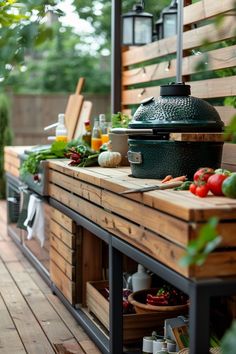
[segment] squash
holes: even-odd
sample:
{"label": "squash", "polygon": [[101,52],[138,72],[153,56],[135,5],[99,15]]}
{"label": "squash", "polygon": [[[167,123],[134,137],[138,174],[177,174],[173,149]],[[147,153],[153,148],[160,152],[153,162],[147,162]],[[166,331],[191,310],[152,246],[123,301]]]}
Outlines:
{"label": "squash", "polygon": [[107,145],[107,149],[109,150],[103,152],[99,154],[98,159],[98,164],[102,167],[116,167],[120,164],[122,157],[120,153],[118,152],[113,152],[112,149],[110,141]]}

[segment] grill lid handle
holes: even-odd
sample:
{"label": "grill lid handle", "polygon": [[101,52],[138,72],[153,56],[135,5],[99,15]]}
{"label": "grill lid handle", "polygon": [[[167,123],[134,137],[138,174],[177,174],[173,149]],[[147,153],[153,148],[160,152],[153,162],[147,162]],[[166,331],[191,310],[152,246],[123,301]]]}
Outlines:
{"label": "grill lid handle", "polygon": [[134,135],[152,135],[153,133],[153,129],[140,129],[122,128],[114,128],[109,131],[112,133],[117,134]]}

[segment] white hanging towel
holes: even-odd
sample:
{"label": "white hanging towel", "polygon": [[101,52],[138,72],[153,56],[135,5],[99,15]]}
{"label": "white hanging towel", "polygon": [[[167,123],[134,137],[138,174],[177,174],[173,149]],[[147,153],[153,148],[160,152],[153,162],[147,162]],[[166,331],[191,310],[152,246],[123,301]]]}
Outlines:
{"label": "white hanging towel", "polygon": [[26,226],[28,234],[27,237],[28,241],[34,237],[38,238],[38,239],[42,248],[44,245],[45,238],[44,229],[44,216],[43,203],[41,199],[36,196],[38,195],[32,194],[30,196],[27,212],[27,217],[25,221],[24,220],[24,225]]}

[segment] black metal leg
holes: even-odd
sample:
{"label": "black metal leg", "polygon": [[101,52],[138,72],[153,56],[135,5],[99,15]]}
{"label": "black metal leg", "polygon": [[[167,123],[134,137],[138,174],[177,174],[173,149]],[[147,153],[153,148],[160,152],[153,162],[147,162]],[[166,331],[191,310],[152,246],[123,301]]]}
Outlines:
{"label": "black metal leg", "polygon": [[119,354],[123,353],[123,313],[122,300],[123,278],[122,280],[123,270],[122,268],[123,264],[123,257],[121,252],[116,249],[112,247],[112,241],[110,241],[109,246],[109,290],[109,319],[110,323],[109,327],[110,331],[110,339],[109,346],[111,354]]}
{"label": "black metal leg", "polygon": [[209,354],[209,337],[210,329],[209,331],[210,319],[210,297],[209,293],[205,287],[199,286],[195,283],[190,284],[190,309],[189,320],[190,342],[190,354]]}

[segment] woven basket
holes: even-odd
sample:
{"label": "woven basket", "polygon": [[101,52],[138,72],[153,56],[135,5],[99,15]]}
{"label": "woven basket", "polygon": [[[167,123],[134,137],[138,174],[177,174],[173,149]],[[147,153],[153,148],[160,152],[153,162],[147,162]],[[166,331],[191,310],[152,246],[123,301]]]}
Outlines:
{"label": "woven basket", "polygon": [[[220,348],[211,348],[210,350],[210,354],[219,354],[221,353]],[[180,354],[189,354],[189,349],[187,348],[185,348],[181,350],[177,353]]]}

